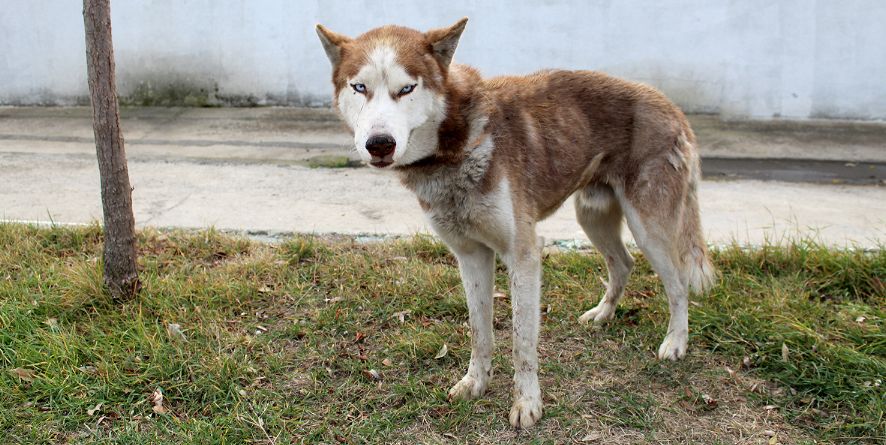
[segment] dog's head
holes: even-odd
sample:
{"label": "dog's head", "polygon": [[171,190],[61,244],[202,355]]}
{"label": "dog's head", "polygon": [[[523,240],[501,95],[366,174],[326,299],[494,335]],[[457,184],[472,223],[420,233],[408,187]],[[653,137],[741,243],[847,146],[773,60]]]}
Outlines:
{"label": "dog's head", "polygon": [[445,86],[450,63],[468,19],[463,18],[452,26],[423,33],[412,29],[394,26],[387,26],[371,30],[354,39],[332,32],[321,25],[317,25],[317,32],[333,67],[334,105],[353,132],[356,149],[364,162],[378,168],[409,164],[433,154],[436,149],[436,131],[445,115],[446,105]]}

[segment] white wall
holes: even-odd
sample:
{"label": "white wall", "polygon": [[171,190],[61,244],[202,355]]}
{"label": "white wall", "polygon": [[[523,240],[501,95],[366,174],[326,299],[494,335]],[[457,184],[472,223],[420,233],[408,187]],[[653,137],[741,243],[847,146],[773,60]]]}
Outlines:
{"label": "white wall", "polygon": [[[120,94],[130,95],[138,85],[218,88],[219,97],[253,96],[261,103],[328,104],[330,70],[312,26],[319,21],[336,31],[354,35],[378,25],[394,22],[422,29],[446,25],[465,15],[471,18],[455,59],[478,66],[485,74],[524,73],[547,67],[598,69],[658,86],[689,111],[721,113],[733,117],[757,117],[886,119],[886,0],[617,0],[473,1],[465,0],[421,1],[395,0],[111,0]],[[87,93],[81,7],[80,0],[0,0],[0,104],[61,104],[82,102]]]}

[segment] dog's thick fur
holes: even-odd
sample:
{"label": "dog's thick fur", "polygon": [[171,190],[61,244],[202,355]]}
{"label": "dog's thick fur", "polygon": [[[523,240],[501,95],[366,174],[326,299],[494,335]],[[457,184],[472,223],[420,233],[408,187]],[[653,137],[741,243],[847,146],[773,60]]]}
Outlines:
{"label": "dog's thick fur", "polygon": [[634,263],[620,236],[623,219],[664,284],[672,314],[665,338],[657,353],[660,359],[676,360],[686,353],[688,330],[688,294],[702,291],[713,283],[714,274],[701,232],[697,194],[700,170],[694,135],[682,112],[656,89],[591,71],[544,71],[530,75],[484,79],[471,67],[450,63],[467,20],[463,19],[451,27],[423,33],[402,27],[384,26],[352,39],[318,26],[318,33],[333,67],[334,105],[354,133],[357,152],[369,165],[395,170],[404,185],[414,191],[433,228],[457,256],[469,307],[472,351],[467,374],[449,391],[450,398],[475,398],[484,394],[492,374],[493,334],[492,319],[494,259],[497,252],[509,269],[513,320],[514,402],[509,418],[513,427],[530,427],[542,416],[542,400],[538,380],[537,342],[539,329],[541,272],[540,250],[535,231],[536,223],[553,213],[573,194],[578,221],[608,263],[609,287],[599,303],[579,317],[581,322],[611,320]]}

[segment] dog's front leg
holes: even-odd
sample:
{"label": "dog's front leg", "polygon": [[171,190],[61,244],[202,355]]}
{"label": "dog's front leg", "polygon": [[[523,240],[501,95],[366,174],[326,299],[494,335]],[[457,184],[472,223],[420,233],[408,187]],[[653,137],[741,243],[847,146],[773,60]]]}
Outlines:
{"label": "dog's front leg", "polygon": [[538,356],[537,351],[540,317],[540,298],[541,276],[540,250],[536,243],[536,239],[533,229],[531,236],[522,237],[524,241],[518,241],[511,255],[505,255],[509,270],[512,307],[513,362],[514,366],[514,402],[509,416],[511,425],[517,428],[526,428],[535,424],[542,414],[542,401],[538,378]]}
{"label": "dog's front leg", "polygon": [[493,325],[493,295],[495,254],[488,246],[473,242],[472,245],[452,247],[457,257],[468,306],[471,335],[471,357],[467,373],[449,392],[449,399],[471,399],[479,397],[485,392],[492,374],[492,357],[494,342]]}

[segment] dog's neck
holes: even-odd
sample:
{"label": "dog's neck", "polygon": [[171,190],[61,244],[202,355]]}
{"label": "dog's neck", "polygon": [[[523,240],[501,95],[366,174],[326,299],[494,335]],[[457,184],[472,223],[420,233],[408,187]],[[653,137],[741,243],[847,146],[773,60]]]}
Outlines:
{"label": "dog's neck", "polygon": [[443,118],[439,123],[429,121],[428,125],[437,125],[428,129],[436,135],[432,143],[437,145],[428,156],[397,168],[400,172],[407,173],[411,170],[424,170],[435,167],[459,165],[480,142],[479,140],[485,128],[486,118],[481,101],[482,94],[478,94],[482,80],[478,72],[472,67],[453,64],[445,81],[446,111]]}

